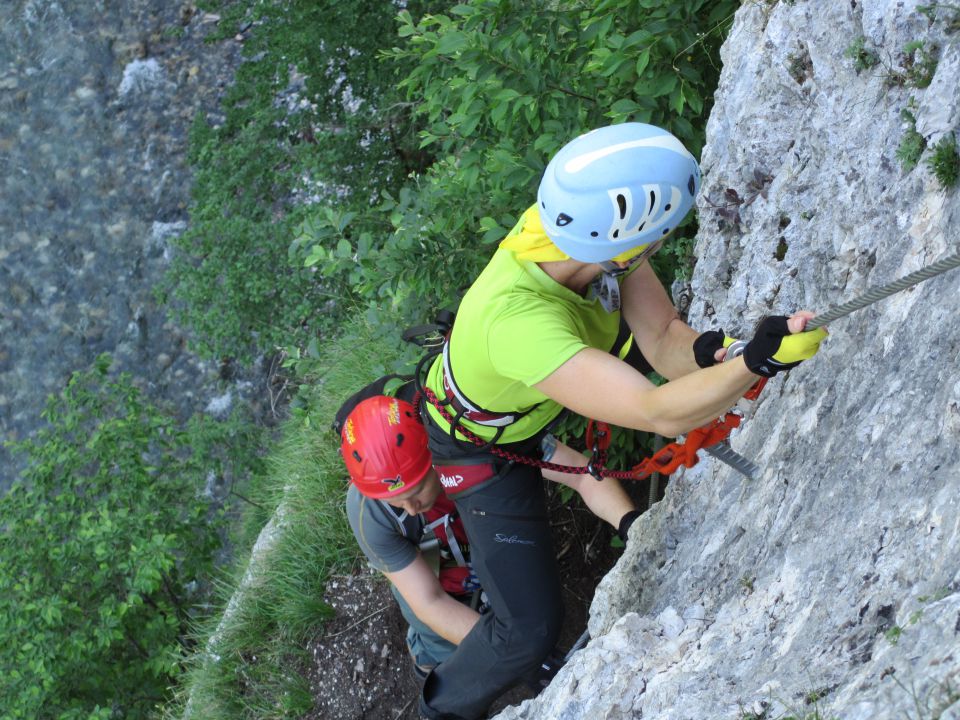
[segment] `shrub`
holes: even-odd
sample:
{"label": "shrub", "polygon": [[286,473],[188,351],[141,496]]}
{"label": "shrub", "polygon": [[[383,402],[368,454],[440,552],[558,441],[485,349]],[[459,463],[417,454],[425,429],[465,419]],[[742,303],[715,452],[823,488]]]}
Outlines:
{"label": "shrub", "polygon": [[203,7],[223,13],[221,36],[231,37],[240,25],[245,28],[244,61],[224,101],[222,121],[198,115],[190,138],[190,159],[195,171],[190,229],[175,242],[177,249],[161,298],[172,302],[181,320],[195,329],[194,349],[205,356],[245,358],[289,342],[304,344],[342,317],[338,301],[350,298],[351,288],[288,261],[287,250],[298,226],[318,207],[356,207],[366,210],[381,190],[396,191],[410,172],[421,169],[430,158],[418,148],[408,104],[394,101],[403,65],[381,63],[376,55],[394,35],[394,5],[373,0],[261,2],[211,0]]}
{"label": "shrub", "polygon": [[896,151],[896,156],[905,172],[909,172],[915,168],[927,146],[926,139],[916,129],[916,118],[910,110],[905,109],[901,111],[901,116],[908,125]]}
{"label": "shrub", "polygon": [[180,646],[195,605],[203,596],[200,580],[211,571],[221,517],[201,493],[208,473],[218,468],[204,451],[229,441],[221,428],[196,421],[185,429],[170,416],[145,401],[127,376],[109,377],[110,358],[102,355],[90,370],[73,374],[64,392],[48,401],[44,416],[50,426],[15,447],[30,460],[21,480],[0,501],[0,664],[7,669],[0,701],[4,718],[80,718],[143,717],[166,696],[169,684],[178,675]]}
{"label": "shrub", "polygon": [[[388,58],[414,67],[400,85],[424,126],[420,144],[436,153],[438,160],[399,193],[382,193],[378,212],[392,224],[392,233],[379,232],[368,214],[349,217],[323,210],[314,213],[292,249],[327,277],[345,278],[370,308],[388,303],[406,318],[422,318],[426,309],[454,305],[520,213],[533,203],[538,178],[550,156],[574,136],[597,126],[634,119],[667,127],[698,155],[703,142],[703,128],[719,73],[718,50],[738,3],[727,0],[670,2],[609,0],[591,5],[549,2],[519,3],[490,0],[473,0],[421,19],[401,10],[399,34],[406,42],[385,54]],[[689,257],[663,253],[656,260],[665,279],[688,272]]]}
{"label": "shrub", "polygon": [[960,156],[955,136],[951,133],[941,138],[932,148],[932,153],[927,160],[928,166],[944,189],[952,188],[960,178]]}
{"label": "shrub", "polygon": [[845,49],[844,56],[854,61],[854,65],[855,69],[858,74],[863,71],[874,67],[880,63],[880,58],[876,51],[867,47],[865,36],[859,36]]}

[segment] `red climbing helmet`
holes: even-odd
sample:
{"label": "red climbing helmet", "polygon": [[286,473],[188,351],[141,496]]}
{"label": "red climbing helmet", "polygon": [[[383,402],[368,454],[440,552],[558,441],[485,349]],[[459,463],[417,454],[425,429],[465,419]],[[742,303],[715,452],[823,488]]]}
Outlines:
{"label": "red climbing helmet", "polygon": [[365,399],[351,411],[343,425],[341,452],[352,481],[363,496],[378,499],[388,499],[408,491],[420,483],[432,467],[432,458],[427,446],[426,432],[413,406],[406,401],[381,395]]}

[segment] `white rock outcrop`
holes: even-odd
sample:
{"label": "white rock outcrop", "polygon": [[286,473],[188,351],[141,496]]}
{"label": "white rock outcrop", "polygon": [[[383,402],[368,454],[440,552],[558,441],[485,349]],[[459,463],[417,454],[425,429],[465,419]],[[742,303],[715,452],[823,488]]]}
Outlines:
{"label": "white rock outcrop", "polygon": [[[598,718],[871,720],[960,718],[960,269],[836,321],[818,357],[768,384],[758,403],[743,405],[748,418],[732,445],[764,469],[752,482],[710,458],[672,480],[666,498],[635,524],[623,558],[598,589],[591,613],[591,641],[539,697],[500,713],[501,720]],[[931,145],[960,126],[960,32],[950,30],[960,11],[940,4],[933,23],[914,0],[784,1],[744,3],[723,50],[724,70],[708,129],[690,324],[748,337],[757,318],[804,308],[823,311],[960,250],[960,191],[942,189],[923,160],[908,172],[895,155],[913,114],[917,129]],[[902,49],[916,40],[940,59],[929,87],[918,87]],[[847,50],[860,38],[880,63],[858,71]]]}

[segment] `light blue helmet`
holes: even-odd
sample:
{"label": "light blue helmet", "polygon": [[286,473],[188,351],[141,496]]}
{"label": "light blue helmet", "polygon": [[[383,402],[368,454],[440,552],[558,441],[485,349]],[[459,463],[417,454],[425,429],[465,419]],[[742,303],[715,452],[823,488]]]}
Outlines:
{"label": "light blue helmet", "polygon": [[676,137],[659,127],[640,123],[626,123],[597,129],[578,137],[563,147],[548,164],[538,190],[538,208],[546,234],[555,245],[573,259],[589,263],[623,259],[669,235],[691,210],[700,185],[700,172],[696,160]]}

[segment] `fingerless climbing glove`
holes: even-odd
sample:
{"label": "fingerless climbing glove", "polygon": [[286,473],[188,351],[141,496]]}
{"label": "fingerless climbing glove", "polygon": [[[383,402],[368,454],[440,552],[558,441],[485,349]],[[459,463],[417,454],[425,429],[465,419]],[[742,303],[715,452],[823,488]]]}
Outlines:
{"label": "fingerless climbing glove", "polygon": [[711,367],[719,362],[715,359],[715,354],[719,349],[729,347],[736,339],[725,335],[723,329],[708,331],[703,333],[697,337],[693,344],[693,348],[695,360],[698,366],[702,368]]}
{"label": "fingerless climbing glove", "polygon": [[755,374],[765,377],[772,377],[781,371],[790,369],[817,353],[820,343],[827,334],[823,328],[792,334],[789,329],[786,316],[770,316],[761,321],[758,325],[753,339],[746,345],[743,355],[747,368]]}

